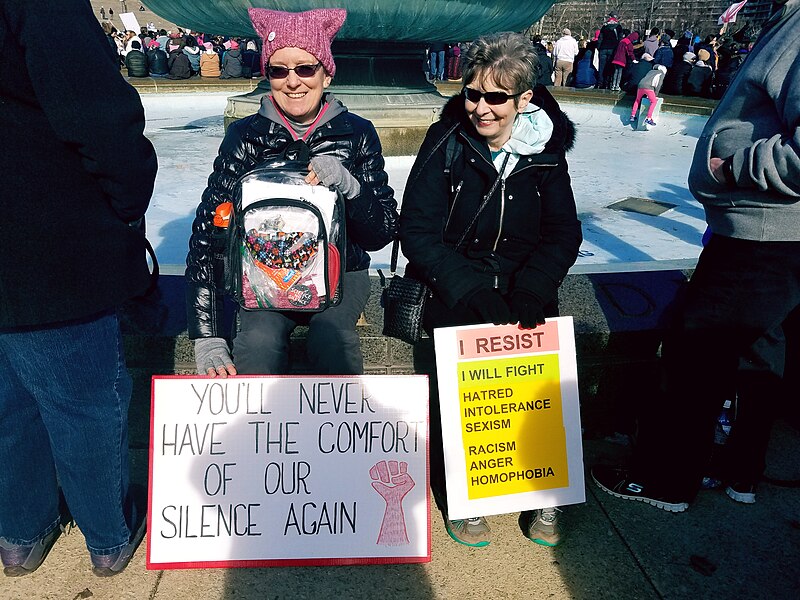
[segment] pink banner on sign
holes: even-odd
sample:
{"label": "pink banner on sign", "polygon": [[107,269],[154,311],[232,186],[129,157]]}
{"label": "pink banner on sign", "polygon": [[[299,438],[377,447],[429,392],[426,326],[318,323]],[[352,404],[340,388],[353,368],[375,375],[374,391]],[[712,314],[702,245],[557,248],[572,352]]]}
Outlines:
{"label": "pink banner on sign", "polygon": [[545,352],[557,352],[560,348],[559,344],[558,323],[551,321],[532,329],[522,329],[517,325],[504,325],[462,330],[457,333],[458,359],[467,359],[509,356]]}

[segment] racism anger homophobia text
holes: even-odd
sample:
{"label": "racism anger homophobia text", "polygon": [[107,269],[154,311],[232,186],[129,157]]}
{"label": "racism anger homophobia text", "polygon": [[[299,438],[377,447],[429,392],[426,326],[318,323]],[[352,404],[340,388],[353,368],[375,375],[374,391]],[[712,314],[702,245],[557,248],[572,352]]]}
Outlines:
{"label": "racism anger homophobia text", "polygon": [[[298,382],[289,396],[293,417],[287,417],[287,394],[276,395],[268,383],[260,380],[190,383],[199,422],[163,422],[158,445],[153,450],[166,460],[194,457],[207,457],[199,483],[203,492],[212,502],[199,504],[172,503],[160,506],[160,522],[154,522],[154,534],[164,539],[189,538],[249,537],[265,535],[265,524],[275,520],[275,498],[287,498],[289,502],[281,502],[283,536],[355,535],[358,527],[358,497],[331,500],[331,489],[320,490],[315,485],[315,458],[337,455],[375,455],[382,460],[387,455],[400,456],[425,452],[426,423],[422,421],[390,420],[376,407],[365,386],[359,381],[348,380],[317,382],[306,379]],[[258,479],[258,497],[243,498],[241,481]],[[243,455],[247,466],[241,465]]]}

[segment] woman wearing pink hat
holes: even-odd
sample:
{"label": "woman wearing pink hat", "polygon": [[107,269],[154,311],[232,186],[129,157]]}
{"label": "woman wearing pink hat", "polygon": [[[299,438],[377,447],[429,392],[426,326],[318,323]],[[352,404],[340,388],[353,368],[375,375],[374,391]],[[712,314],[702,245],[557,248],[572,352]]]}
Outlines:
{"label": "woman wearing pink hat", "polygon": [[204,46],[204,51],[200,57],[200,76],[210,78],[219,78],[221,74],[220,67],[220,59],[211,42],[206,42],[202,45]]}
{"label": "woman wearing pink hat", "polygon": [[225,50],[222,56],[221,70],[220,79],[237,78],[242,77],[242,54],[238,42],[232,39],[224,43]]}
{"label": "woman wearing pink hat", "polygon": [[[285,374],[289,369],[289,336],[297,325],[308,325],[307,352],[312,372],[320,374],[362,374],[363,360],[356,323],[366,305],[370,290],[368,251],[376,251],[388,245],[397,234],[397,205],[385,171],[380,142],[373,124],[351,112],[327,90],[336,71],[330,44],[345,20],[345,9],[321,9],[292,13],[260,9],[248,10],[256,32],[263,37],[262,65],[272,91],[262,98],[258,113],[230,124],[193,223],[186,272],[189,337],[195,341],[195,354],[198,373],[213,377],[240,374]],[[224,262],[218,259],[224,249],[224,232],[213,224],[218,206],[231,201],[238,178],[280,155],[291,145],[306,146],[311,156],[305,180],[308,184],[337,188],[345,200],[346,247],[341,302],[318,313],[262,310],[240,310],[231,348],[223,325],[223,299],[217,284],[223,280]]]}

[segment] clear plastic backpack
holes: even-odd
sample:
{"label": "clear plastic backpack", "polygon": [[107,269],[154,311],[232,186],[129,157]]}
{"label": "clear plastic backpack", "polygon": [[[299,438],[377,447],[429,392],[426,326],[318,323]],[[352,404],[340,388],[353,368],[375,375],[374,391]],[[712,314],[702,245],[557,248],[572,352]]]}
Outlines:
{"label": "clear plastic backpack", "polygon": [[319,312],[340,302],[342,295],[342,276],[345,266],[346,240],[344,202],[339,192],[321,185],[313,186],[305,183],[308,160],[289,161],[279,159],[275,163],[261,166],[243,176],[235,187],[226,244],[225,289],[244,310],[266,310]]}

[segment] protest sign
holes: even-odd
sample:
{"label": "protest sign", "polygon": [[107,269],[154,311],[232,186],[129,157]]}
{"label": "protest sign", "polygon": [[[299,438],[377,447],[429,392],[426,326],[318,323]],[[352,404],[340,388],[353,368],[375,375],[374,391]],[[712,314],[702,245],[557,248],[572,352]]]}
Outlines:
{"label": "protest sign", "polygon": [[406,376],[277,377],[238,377],[223,379],[177,376],[152,378],[150,458],[150,503],[148,515],[147,569],[396,563],[426,562],[430,560],[430,519],[428,481],[428,377]]}
{"label": "protest sign", "polygon": [[559,317],[533,329],[522,329],[516,325],[477,325],[436,329],[434,333],[444,444],[448,506],[450,518],[467,518],[583,502],[585,496],[574,334],[571,317]]}
{"label": "protest sign", "polygon": [[124,29],[127,31],[132,31],[138,34],[141,28],[139,24],[135,14],[130,12],[119,14],[119,17],[123,24]]}

